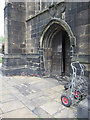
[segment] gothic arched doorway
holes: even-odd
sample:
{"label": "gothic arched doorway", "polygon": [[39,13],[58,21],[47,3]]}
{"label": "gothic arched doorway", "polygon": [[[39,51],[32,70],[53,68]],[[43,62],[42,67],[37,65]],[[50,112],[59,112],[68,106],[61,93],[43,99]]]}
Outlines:
{"label": "gothic arched doorway", "polygon": [[46,27],[43,33],[41,38],[40,43],[41,46],[40,46],[43,51],[42,52],[42,57],[43,57],[41,62],[43,63],[43,67],[46,75],[60,75],[64,74],[65,75],[69,75],[70,73],[70,62],[71,64],[70,49],[72,49],[75,45],[75,37],[74,37],[72,32],[70,28],[66,23],[61,20],[62,21],[52,20]]}

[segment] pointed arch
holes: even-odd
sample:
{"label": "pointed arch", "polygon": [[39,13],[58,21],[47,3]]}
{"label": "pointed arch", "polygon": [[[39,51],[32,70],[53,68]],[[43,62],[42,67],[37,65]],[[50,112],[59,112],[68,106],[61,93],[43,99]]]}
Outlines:
{"label": "pointed arch", "polygon": [[56,23],[57,24],[59,25],[67,32],[70,39],[70,46],[72,47],[76,46],[76,40],[75,36],[74,36],[72,31],[69,25],[63,20],[59,18],[55,18],[51,20],[46,26],[42,33],[40,40],[40,48],[42,48],[43,44],[43,40],[44,36],[47,31],[52,25]]}

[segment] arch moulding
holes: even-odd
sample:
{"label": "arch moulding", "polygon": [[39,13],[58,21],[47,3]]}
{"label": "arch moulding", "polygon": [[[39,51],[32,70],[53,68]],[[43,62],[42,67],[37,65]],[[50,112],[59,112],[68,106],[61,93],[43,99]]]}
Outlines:
{"label": "arch moulding", "polygon": [[71,53],[71,58],[73,55],[74,50],[73,52],[73,50],[76,45],[76,40],[75,36],[74,36],[72,31],[69,25],[63,20],[59,18],[53,18],[46,26],[43,31],[40,39],[40,66],[41,74],[43,75],[45,70],[44,67],[43,54],[43,45],[44,37],[49,28],[54,24],[57,24],[61,26],[67,33],[69,37],[70,43],[70,47],[72,48]]}
{"label": "arch moulding", "polygon": [[76,46],[76,40],[75,36],[74,36],[72,31],[69,25],[63,20],[59,18],[53,18],[46,26],[43,31],[40,39],[40,48],[44,47],[43,46],[43,39],[45,34],[50,27],[51,25],[55,24],[55,23],[59,25],[63,28],[64,28],[64,29],[68,34],[70,41],[70,47],[72,47]]}

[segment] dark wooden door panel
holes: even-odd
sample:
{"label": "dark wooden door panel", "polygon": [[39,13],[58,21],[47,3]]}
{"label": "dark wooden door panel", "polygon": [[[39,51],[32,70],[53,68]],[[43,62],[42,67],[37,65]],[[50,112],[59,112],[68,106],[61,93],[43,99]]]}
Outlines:
{"label": "dark wooden door panel", "polygon": [[56,34],[57,35],[53,38],[52,51],[52,71],[51,69],[52,74],[60,75],[61,74],[62,60],[62,33],[60,30],[60,32]]}

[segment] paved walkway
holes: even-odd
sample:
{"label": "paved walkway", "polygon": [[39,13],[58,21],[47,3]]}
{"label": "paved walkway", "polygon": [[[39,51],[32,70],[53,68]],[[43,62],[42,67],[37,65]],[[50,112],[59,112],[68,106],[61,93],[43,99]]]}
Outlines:
{"label": "paved walkway", "polygon": [[[0,118],[77,118],[77,116],[80,116],[80,118],[87,118],[88,116],[88,103],[87,99],[84,100],[80,102],[81,103],[77,106],[81,106],[79,108],[71,105],[69,108],[65,107],[61,104],[60,97],[64,92],[64,87],[56,79],[50,78],[45,78],[26,76],[11,76],[13,77],[2,76],[0,72]],[[1,63],[0,66],[1,68]],[[85,109],[82,109],[83,108]]]}
{"label": "paved walkway", "polygon": [[76,108],[72,106],[69,108],[65,107],[61,104],[60,97],[63,92],[64,92],[63,85],[59,85],[61,84],[55,79],[49,78],[29,77],[25,76],[14,76],[10,77],[2,76],[0,74],[0,117],[5,118],[76,118],[77,116],[77,110]]}

